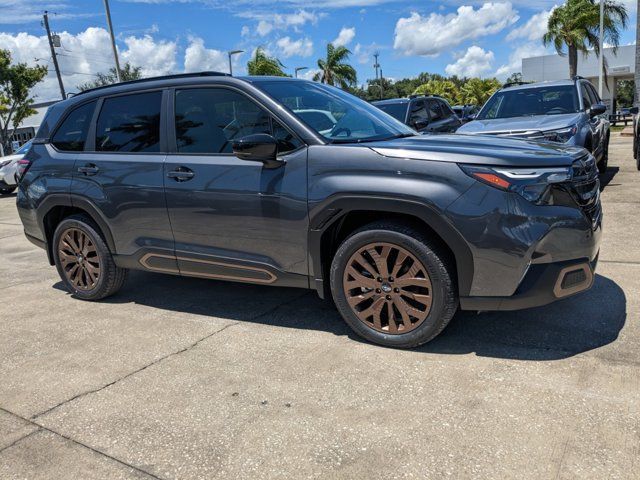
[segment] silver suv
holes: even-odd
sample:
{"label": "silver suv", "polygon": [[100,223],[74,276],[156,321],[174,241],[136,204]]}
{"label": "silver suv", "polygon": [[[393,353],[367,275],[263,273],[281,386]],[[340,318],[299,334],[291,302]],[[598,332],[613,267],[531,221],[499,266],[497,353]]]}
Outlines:
{"label": "silver suv", "polygon": [[597,161],[600,173],[604,173],[607,167],[610,126],[605,114],[606,108],[592,84],[587,80],[577,76],[572,80],[538,83],[517,83],[507,84],[490,98],[477,116],[475,120],[462,126],[456,133],[509,136],[535,140],[556,142],[572,146],[582,146],[593,154]]}

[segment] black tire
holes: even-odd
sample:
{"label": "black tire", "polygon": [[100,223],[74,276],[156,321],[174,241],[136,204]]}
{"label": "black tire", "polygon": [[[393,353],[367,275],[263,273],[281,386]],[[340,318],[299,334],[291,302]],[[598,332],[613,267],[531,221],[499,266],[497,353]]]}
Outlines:
{"label": "black tire", "polygon": [[[448,324],[457,310],[458,305],[457,288],[453,271],[452,261],[448,259],[448,255],[424,234],[411,226],[389,221],[378,221],[360,228],[343,241],[333,259],[330,272],[331,290],[335,305],[348,325],[360,336],[370,341],[384,346],[400,348],[412,348],[428,342],[441,333]],[[418,326],[406,333],[387,334],[367,325],[360,320],[348,302],[343,285],[344,272],[351,257],[363,247],[373,242],[382,242],[395,245],[404,249],[413,255],[425,268],[431,280],[431,290],[432,304],[427,316]]]}
{"label": "black tire", "polygon": [[640,172],[640,143],[638,140],[636,143],[636,167]]}
{"label": "black tire", "polygon": [[603,153],[601,160],[597,163],[599,173],[602,174],[606,173],[608,167],[609,151],[608,153],[609,147],[609,141],[610,139],[608,135],[607,136],[605,142]]}
{"label": "black tire", "polygon": [[17,188],[17,186],[13,186],[13,187],[0,188],[0,195],[8,195],[14,192]]}
{"label": "black tire", "polygon": [[[67,290],[80,300],[95,301],[103,299],[117,292],[125,282],[128,270],[116,266],[111,253],[97,225],[88,216],[80,214],[70,216],[62,220],[57,227],[53,236],[52,250],[57,270]],[[73,230],[81,232],[89,238],[97,254],[96,258],[99,263],[99,272],[93,286],[86,289],[79,289],[72,283],[64,269],[62,257],[64,254],[60,252],[59,247],[62,237],[68,232]]]}

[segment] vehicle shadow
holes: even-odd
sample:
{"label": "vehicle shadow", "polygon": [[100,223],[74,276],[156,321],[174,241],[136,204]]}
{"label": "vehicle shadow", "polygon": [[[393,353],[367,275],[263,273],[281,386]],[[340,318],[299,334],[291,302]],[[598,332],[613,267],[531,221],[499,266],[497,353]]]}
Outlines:
{"label": "vehicle shadow", "polygon": [[[591,291],[543,307],[516,312],[459,312],[441,335],[431,342],[413,351],[429,354],[464,354],[475,353],[480,356],[524,360],[559,360],[601,347],[615,341],[626,321],[626,298],[622,289],[611,279],[598,275]],[[296,289],[269,287],[179,277],[135,271],[119,294],[102,301],[108,303],[134,303],[154,308],[205,317],[218,317],[239,321],[289,328],[325,331],[338,336],[347,336],[357,342],[362,342],[343,321],[331,303],[318,298],[315,292]],[[64,289],[60,281],[54,287]]]}
{"label": "vehicle shadow", "polygon": [[614,166],[609,166],[605,172],[605,173],[600,176],[600,190],[603,191],[610,183],[616,175],[620,170],[620,167]]}

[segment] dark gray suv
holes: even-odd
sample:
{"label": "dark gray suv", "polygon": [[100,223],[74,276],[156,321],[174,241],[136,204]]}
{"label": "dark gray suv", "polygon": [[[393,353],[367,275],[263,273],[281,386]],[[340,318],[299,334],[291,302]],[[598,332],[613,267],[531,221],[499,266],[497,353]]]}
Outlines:
{"label": "dark gray suv", "polygon": [[[478,136],[423,136],[365,102],[334,87],[302,80],[262,77],[234,78],[222,74],[202,73],[136,81],[87,91],[51,107],[21,167],[17,205],[27,238],[45,250],[67,288],[80,300],[99,300],[119,290],[129,269],[251,283],[316,289],[321,297],[331,295],[344,319],[358,334],[373,342],[396,347],[412,347],[431,340],[443,330],[458,308],[470,310],[510,310],[542,305],[588,289],[593,283],[601,233],[599,182],[594,157],[582,148]],[[318,111],[326,114],[300,117],[295,111]]]}

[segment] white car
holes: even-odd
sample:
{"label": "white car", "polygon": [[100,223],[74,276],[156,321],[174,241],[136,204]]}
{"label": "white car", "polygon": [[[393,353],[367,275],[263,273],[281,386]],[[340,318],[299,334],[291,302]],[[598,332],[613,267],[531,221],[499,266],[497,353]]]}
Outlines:
{"label": "white car", "polygon": [[18,178],[17,180],[18,163],[25,155],[28,151],[32,142],[28,141],[18,150],[14,154],[0,158],[0,195],[6,195],[11,193],[17,188]]}
{"label": "white car", "polygon": [[333,114],[329,111],[317,109],[294,109],[293,111],[306,123],[323,135],[329,134],[337,122],[337,121]]}

